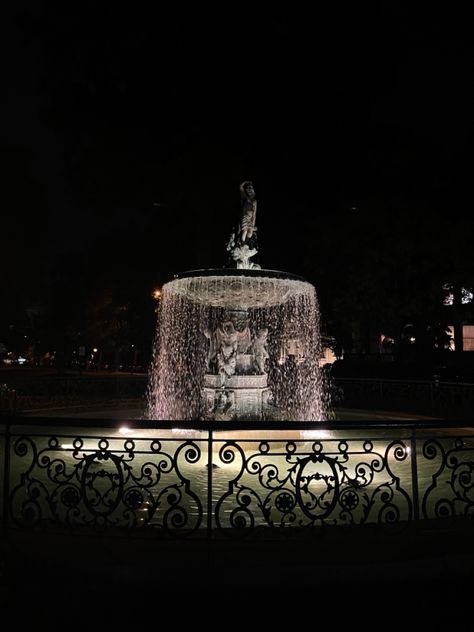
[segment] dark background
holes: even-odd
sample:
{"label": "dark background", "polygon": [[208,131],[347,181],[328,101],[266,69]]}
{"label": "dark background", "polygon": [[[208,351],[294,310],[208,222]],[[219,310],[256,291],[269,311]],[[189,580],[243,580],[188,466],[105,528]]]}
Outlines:
{"label": "dark background", "polygon": [[301,274],[318,288],[324,330],[345,340],[354,319],[371,319],[381,330],[396,335],[403,323],[437,319],[443,282],[472,283],[472,236],[473,49],[470,19],[458,9],[391,5],[322,8],[271,7],[258,14],[241,6],[168,9],[104,3],[67,4],[18,2],[6,9],[3,22],[3,123],[1,131],[2,212],[0,341],[10,347],[25,334],[43,349],[85,336],[84,342],[106,336],[96,323],[114,323],[127,344],[137,335],[146,348],[155,319],[151,291],[182,270],[225,265],[225,245],[240,208],[238,185],[247,178],[253,181],[257,195],[261,267]]}

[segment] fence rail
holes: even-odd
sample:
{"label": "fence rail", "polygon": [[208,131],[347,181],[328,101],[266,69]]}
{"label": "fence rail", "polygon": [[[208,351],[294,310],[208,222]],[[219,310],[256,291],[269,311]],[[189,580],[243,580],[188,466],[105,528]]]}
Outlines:
{"label": "fence rail", "polygon": [[[442,418],[462,418],[469,419],[474,408],[474,384],[431,380],[413,380],[366,378],[337,378],[332,379],[331,397],[333,406],[337,408],[346,407],[368,409],[390,409],[438,416]],[[144,402],[148,380],[147,375],[119,376],[72,376],[18,377],[8,385],[0,385],[0,416],[54,407],[66,407],[74,405],[102,405],[106,402],[125,401],[133,401]]]}
{"label": "fence rail", "polygon": [[146,392],[147,380],[147,375],[119,376],[72,376],[37,376],[33,378],[30,376],[16,377],[3,392],[0,384],[0,415],[54,407],[65,407],[84,404],[97,405],[106,402],[133,400],[138,401],[144,400]]}
{"label": "fence rail", "polygon": [[379,408],[386,409],[390,408],[406,411],[437,415],[444,418],[453,418],[457,417],[470,418],[474,409],[474,384],[468,383],[446,382],[439,381],[361,378],[333,378],[333,405],[340,406],[370,409]]}
{"label": "fence rail", "polygon": [[365,525],[397,530],[420,520],[427,526],[444,522],[452,527],[474,517],[474,427],[468,424],[442,422],[393,424],[381,423],[239,423],[219,424],[131,421],[128,428],[107,420],[65,420],[38,418],[10,418],[0,423],[0,458],[3,473],[1,523],[4,532],[15,529],[76,533],[117,532],[151,537],[198,538],[290,537],[296,533],[312,533],[323,528]]}

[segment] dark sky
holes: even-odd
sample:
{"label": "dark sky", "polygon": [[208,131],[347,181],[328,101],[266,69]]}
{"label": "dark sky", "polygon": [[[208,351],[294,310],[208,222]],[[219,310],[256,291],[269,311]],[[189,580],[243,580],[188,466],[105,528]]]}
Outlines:
{"label": "dark sky", "polygon": [[132,274],[143,275],[145,266],[155,266],[157,279],[187,268],[223,266],[226,240],[239,210],[238,184],[251,178],[257,191],[261,260],[265,267],[298,270],[300,232],[315,230],[315,244],[324,237],[324,219],[352,208],[370,215],[375,223],[408,208],[432,215],[471,213],[471,187],[473,123],[473,44],[470,19],[450,6],[400,9],[396,3],[380,3],[381,9],[337,6],[325,9],[269,8],[259,16],[237,4],[211,10],[179,7],[174,13],[160,6],[145,10],[139,4],[14,2],[3,19],[4,113],[1,135],[3,186],[2,238],[4,287],[31,300],[39,297],[64,252],[83,257],[99,249],[104,262],[125,261]]}

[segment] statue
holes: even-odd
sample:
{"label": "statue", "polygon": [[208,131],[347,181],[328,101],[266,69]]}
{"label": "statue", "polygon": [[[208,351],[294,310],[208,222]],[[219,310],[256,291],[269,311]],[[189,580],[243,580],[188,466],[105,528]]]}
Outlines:
{"label": "statue", "polygon": [[251,347],[254,358],[254,362],[255,368],[260,375],[266,374],[266,366],[265,368],[266,360],[270,357],[266,347],[268,332],[268,328],[263,328],[258,331],[254,340],[252,343]]}
{"label": "statue", "polygon": [[206,356],[206,367],[207,371],[210,371],[213,363],[215,360],[218,352],[217,339],[215,333],[209,328],[211,327],[206,327],[203,332],[208,341],[208,348]]}
{"label": "statue", "polygon": [[243,245],[250,241],[257,229],[255,224],[256,218],[257,202],[255,198],[255,193],[252,182],[248,181],[244,181],[240,186],[241,200],[241,213],[238,231],[238,242]]}
{"label": "statue", "polygon": [[215,369],[216,361],[218,372],[222,374],[231,375],[235,373],[235,364],[238,354],[243,354],[247,353],[252,344],[250,329],[247,321],[241,322],[239,329],[236,329],[233,321],[229,319],[220,324],[214,331],[208,326],[203,331],[204,335],[208,341],[208,346],[205,365],[207,372],[213,373]]}
{"label": "statue", "polygon": [[256,216],[257,202],[255,198],[255,193],[252,182],[248,181],[244,181],[240,186],[241,202],[241,211],[240,218],[237,230],[232,233],[227,244],[226,248],[233,262],[238,269],[260,269],[261,266],[249,260],[258,253],[256,234],[257,228],[255,224],[256,220]]}
{"label": "statue", "polygon": [[217,365],[218,373],[221,377],[221,384],[223,385],[226,378],[235,374],[237,356],[239,333],[234,327],[232,321],[224,321],[216,331],[217,351]]}

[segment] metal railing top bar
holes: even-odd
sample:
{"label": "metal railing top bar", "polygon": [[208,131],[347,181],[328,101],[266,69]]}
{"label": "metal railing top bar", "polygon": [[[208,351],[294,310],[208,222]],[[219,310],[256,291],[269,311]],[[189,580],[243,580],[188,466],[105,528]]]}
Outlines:
{"label": "metal railing top bar", "polygon": [[114,428],[126,426],[132,429],[161,429],[165,430],[172,429],[206,431],[291,431],[369,429],[405,429],[442,428],[474,428],[474,414],[472,420],[439,419],[389,420],[343,420],[319,422],[297,421],[251,421],[229,422],[189,421],[173,421],[138,419],[122,419],[90,418],[31,416],[24,417],[4,415],[0,420],[0,429],[2,426],[53,427]]}
{"label": "metal railing top bar", "polygon": [[373,383],[408,384],[433,386],[435,383],[443,387],[461,387],[474,389],[474,383],[466,382],[459,382],[445,381],[441,379],[437,380],[433,377],[432,379],[428,380],[407,379],[399,378],[371,377],[354,377],[344,376],[346,377],[333,376],[332,379],[336,382],[350,382]]}

